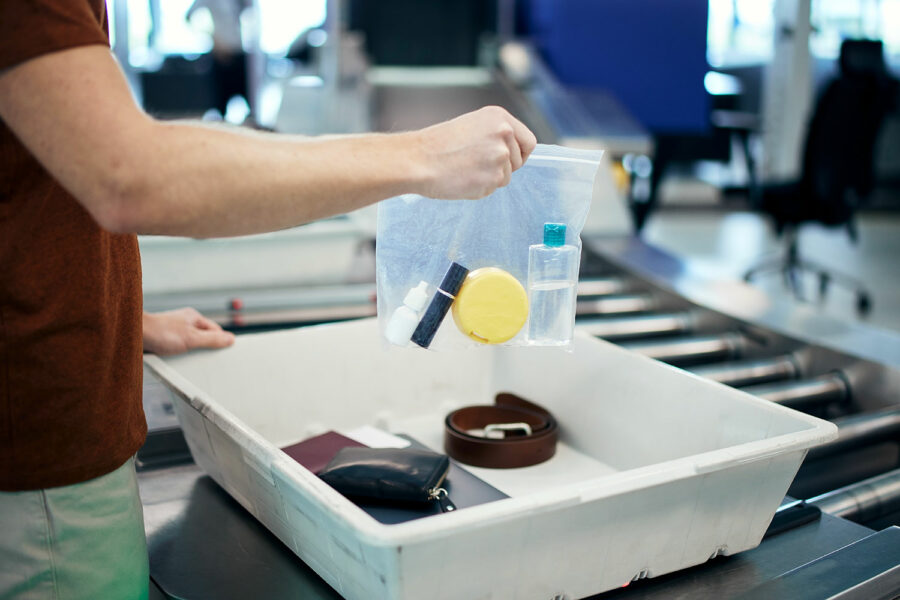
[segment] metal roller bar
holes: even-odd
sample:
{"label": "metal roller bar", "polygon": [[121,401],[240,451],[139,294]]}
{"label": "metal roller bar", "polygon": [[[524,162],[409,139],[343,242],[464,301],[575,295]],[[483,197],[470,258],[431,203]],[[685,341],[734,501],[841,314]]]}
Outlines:
{"label": "metal roller bar", "polygon": [[779,383],[749,386],[741,389],[747,392],[772,402],[800,410],[833,403],[846,402],[850,396],[850,389],[844,377],[837,373],[828,373],[812,379]]}
{"label": "metal roller bar", "polygon": [[839,427],[839,437],[833,441],[811,449],[807,456],[807,460],[821,459],[848,451],[883,442],[894,441],[900,441],[900,408],[893,407],[881,411],[839,418],[832,421]]}
{"label": "metal roller bar", "polygon": [[145,295],[144,305],[148,310],[159,311],[169,310],[184,306],[192,306],[207,316],[213,317],[234,312],[258,313],[272,311],[332,309],[358,313],[367,308],[374,314],[376,286],[373,282],[360,284],[343,284],[312,286],[296,286],[213,290],[189,292],[155,293]]}
{"label": "metal roller bar", "polygon": [[656,299],[651,294],[630,294],[626,295],[613,295],[592,299],[578,299],[576,306],[576,314],[580,316],[587,315],[605,315],[635,313],[650,312],[658,306]]}
{"label": "metal roller bar", "polygon": [[341,321],[376,316],[376,306],[372,305],[344,306],[327,306],[312,308],[259,311],[245,311],[210,315],[209,317],[226,327],[236,328],[269,324],[291,324],[295,326],[299,325]]}
{"label": "metal roller bar", "polygon": [[818,506],[824,512],[857,522],[867,522],[887,516],[896,511],[900,511],[900,468],[847,486],[815,497],[807,500],[807,504]]}
{"label": "metal roller bar", "polygon": [[747,343],[744,337],[736,333],[727,333],[711,336],[695,337],[666,341],[633,343],[622,345],[628,349],[661,361],[673,364],[680,364],[735,359],[742,354]]}
{"label": "metal roller bar", "polygon": [[798,377],[800,373],[798,365],[791,356],[782,356],[768,359],[745,361],[698,367],[692,370],[696,375],[731,386],[736,387],[775,382]]}
{"label": "metal roller bar", "polygon": [[616,277],[601,277],[599,278],[583,279],[578,282],[577,289],[577,294],[579,297],[590,296],[604,296],[608,295],[621,294],[627,291],[629,287],[628,283],[624,279]]}
{"label": "metal roller bar", "polygon": [[689,312],[630,317],[589,319],[577,321],[576,327],[580,330],[595,336],[610,340],[619,340],[689,333],[692,329],[693,319]]}

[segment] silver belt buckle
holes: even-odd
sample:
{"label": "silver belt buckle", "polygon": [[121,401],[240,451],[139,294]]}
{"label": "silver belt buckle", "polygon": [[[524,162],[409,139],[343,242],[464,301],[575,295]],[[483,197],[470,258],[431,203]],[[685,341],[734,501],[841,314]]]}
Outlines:
{"label": "silver belt buckle", "polygon": [[513,422],[511,423],[496,423],[485,425],[483,432],[483,437],[490,439],[505,439],[508,432],[521,432],[522,435],[527,436],[532,435],[532,428],[527,422]]}

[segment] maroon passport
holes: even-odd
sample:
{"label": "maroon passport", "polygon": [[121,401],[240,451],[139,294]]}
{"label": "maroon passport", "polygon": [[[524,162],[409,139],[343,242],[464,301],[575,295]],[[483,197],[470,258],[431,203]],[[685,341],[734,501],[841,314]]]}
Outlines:
{"label": "maroon passport", "polygon": [[365,445],[350,438],[333,431],[329,431],[323,434],[310,438],[296,444],[281,449],[297,462],[312,472],[316,474],[325,467],[340,449],[347,447],[365,447]]}

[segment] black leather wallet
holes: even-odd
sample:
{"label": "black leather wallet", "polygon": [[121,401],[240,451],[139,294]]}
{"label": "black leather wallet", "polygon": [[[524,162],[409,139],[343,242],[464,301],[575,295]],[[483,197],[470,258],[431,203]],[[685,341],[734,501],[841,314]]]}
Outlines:
{"label": "black leather wallet", "polygon": [[424,504],[437,501],[443,512],[450,512],[456,508],[449,499],[447,492],[441,486],[449,470],[450,464],[448,456],[426,451],[414,449],[347,447],[341,449],[318,474],[320,478],[344,495],[355,499]]}

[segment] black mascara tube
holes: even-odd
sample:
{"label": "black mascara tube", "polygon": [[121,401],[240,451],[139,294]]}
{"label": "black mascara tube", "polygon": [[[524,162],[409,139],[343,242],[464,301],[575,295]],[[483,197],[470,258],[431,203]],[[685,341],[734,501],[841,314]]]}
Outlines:
{"label": "black mascara tube", "polygon": [[436,333],[452,304],[469,271],[464,267],[453,261],[450,266],[417,327],[411,336],[411,341],[424,348],[429,347]]}

